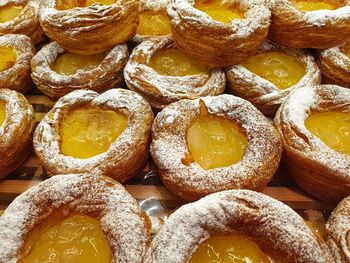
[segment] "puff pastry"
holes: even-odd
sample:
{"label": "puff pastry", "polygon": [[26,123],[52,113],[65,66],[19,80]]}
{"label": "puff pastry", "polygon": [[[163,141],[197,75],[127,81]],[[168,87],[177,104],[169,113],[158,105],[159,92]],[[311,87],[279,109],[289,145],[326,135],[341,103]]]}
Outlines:
{"label": "puff pastry", "polygon": [[[273,81],[258,75],[246,68],[244,63],[240,65],[233,66],[226,69],[226,75],[228,82],[228,86],[231,92],[251,102],[262,112],[266,115],[273,116],[281,104],[291,91],[304,86],[321,84],[321,73],[313,57],[306,51],[288,48],[282,46],[268,41],[263,43],[256,55],[260,56],[264,54],[271,54],[271,64],[252,64],[255,69],[259,66],[263,69],[266,68],[266,71],[275,69],[273,74],[266,73],[267,77],[279,79],[281,81]],[[285,54],[290,56],[286,57],[296,67],[302,68],[303,74],[299,80],[294,79],[291,87],[286,78],[294,78],[298,72],[285,62],[283,61]],[[279,66],[276,62],[278,62],[278,55],[281,55]],[[279,87],[278,84],[287,85],[290,87]],[[273,67],[269,68],[274,61]],[[276,64],[280,68],[275,68]],[[264,62],[268,63],[268,59]]]}
{"label": "puff pastry", "polygon": [[126,45],[120,45],[100,55],[104,57],[98,66],[86,71],[84,70],[79,70],[72,74],[61,74],[53,70],[53,65],[60,56],[67,53],[64,49],[59,46],[56,42],[52,42],[41,49],[34,57],[31,63],[32,73],[32,78],[37,87],[45,94],[51,98],[57,99],[77,89],[90,89],[100,93],[112,88],[118,87],[123,78],[123,69],[128,59],[128,50]]}
{"label": "puff pastry", "polygon": [[[150,225],[149,220],[136,201],[120,184],[110,178],[97,176],[89,174],[67,174],[51,178],[31,188],[15,199],[0,218],[0,257],[3,262],[14,263],[35,253],[35,247],[41,240],[37,238],[30,251],[27,247],[28,240],[35,229],[43,224],[59,213],[59,218],[68,218],[73,215],[84,215],[99,221],[100,227],[111,251],[111,262],[129,262],[142,263],[150,238]],[[80,232],[76,232],[70,241],[74,241],[75,236],[79,236]],[[71,249],[69,255],[74,258],[74,250]],[[68,230],[61,235],[68,235]],[[100,246],[96,241],[95,246]],[[89,228],[93,228],[90,223]],[[92,230],[87,235],[91,235]],[[48,249],[51,244],[47,244]],[[55,251],[53,255],[59,252]],[[64,257],[63,253],[60,258]]]}
{"label": "puff pastry", "polygon": [[270,24],[270,11],[263,1],[255,0],[230,1],[229,8],[236,8],[239,12],[243,14],[241,19],[234,19],[228,23],[224,23],[213,19],[207,14],[195,8],[195,1],[191,0],[172,0],[168,8],[168,13],[171,23],[172,35],[176,45],[190,57],[203,63],[215,66],[230,66],[241,62],[255,53],[267,36]]}
{"label": "puff pastry", "polygon": [[35,49],[29,37],[22,35],[9,34],[9,35],[0,36],[0,57],[1,55],[0,64],[0,89],[8,89],[15,90],[19,92],[24,93],[28,91],[33,85],[32,81],[30,77],[30,62],[33,57],[35,53]]}
{"label": "puff pastry", "polygon": [[[325,137],[321,133],[317,136],[310,129],[306,127],[306,120],[315,113],[340,112],[345,114],[350,112],[349,104],[350,100],[350,90],[334,85],[320,85],[300,88],[292,92],[282,105],[276,114],[274,122],[277,129],[281,135],[284,147],[284,158],[288,166],[289,171],[299,186],[309,193],[323,200],[329,200],[338,201],[350,194],[350,179],[349,175],[350,157],[342,148],[346,147],[347,143],[343,144],[341,140],[340,134],[347,135],[347,127],[339,127],[339,131],[331,130],[327,131],[329,125],[335,125],[335,117],[331,117],[323,122]],[[334,148],[324,140],[329,137]]]}
{"label": "puff pastry", "polygon": [[[176,49],[175,43],[169,38],[147,40],[134,49],[124,70],[124,77],[127,85],[130,89],[135,91],[142,95],[153,107],[160,109],[173,102],[183,99],[193,99],[204,96],[217,95],[224,93],[226,79],[223,70],[217,68],[208,70],[208,73],[180,76],[175,76],[163,75],[159,73],[150,65],[152,59],[159,51]],[[163,63],[168,63],[167,60]]]}
{"label": "puff pastry", "polygon": [[75,91],[61,98],[38,125],[34,135],[34,149],[40,160],[50,175],[87,172],[94,171],[113,178],[122,182],[126,181],[145,165],[148,158],[148,152],[150,140],[150,131],[153,118],[153,113],[149,104],[140,96],[132,91],[120,89],[112,89],[100,95],[94,91],[84,90]]}
{"label": "puff pastry", "polygon": [[26,158],[31,151],[31,141],[34,130],[35,121],[33,108],[32,107],[23,95],[15,91],[6,89],[0,89],[0,179],[4,177],[16,169]]}
{"label": "puff pastry", "polygon": [[[152,142],[150,151],[164,185],[170,190],[184,199],[189,200],[194,200],[211,193],[229,189],[243,188],[247,189],[262,190],[271,179],[277,168],[281,157],[282,147],[280,139],[277,132],[269,120],[250,103],[233,95],[222,95],[215,97],[206,97],[194,100],[182,100],[168,106],[156,116],[152,129]],[[240,148],[240,145],[233,144],[236,150],[242,149],[241,153],[235,161],[216,166],[216,168],[207,167],[199,164],[200,158],[195,161],[194,151],[190,152],[188,130],[201,116],[220,117],[223,122],[217,121],[223,125],[228,121],[235,123],[238,130],[237,139],[240,133],[246,138],[245,147]],[[217,124],[213,121],[214,132],[205,137],[219,138],[219,141],[225,139],[224,134],[231,133],[226,130],[215,132]],[[210,156],[215,151],[215,147],[203,156]],[[235,153],[229,151],[233,147],[228,147],[228,155]],[[227,145],[219,144],[221,150]],[[199,146],[204,149],[204,143]],[[200,138],[198,134],[193,137]],[[230,126],[229,130],[235,129]],[[231,141],[227,139],[227,144]]]}
{"label": "puff pastry", "polygon": [[[61,47],[72,53],[85,54],[94,54],[101,53],[110,49],[117,45],[125,43],[135,35],[138,22],[139,10],[139,0],[121,0],[109,5],[104,5],[96,1],[90,6],[86,6],[84,1],[53,0],[41,1],[39,12],[39,18],[42,28],[47,36],[58,43]],[[80,2],[84,2],[83,6]]]}
{"label": "puff pastry", "polygon": [[[171,263],[202,262],[204,261],[192,261],[196,251],[202,243],[216,236],[221,236],[240,235],[245,237],[241,243],[238,251],[243,250],[248,238],[264,250],[262,254],[268,252],[269,260],[256,262],[333,262],[325,242],[316,238],[300,216],[289,207],[278,201],[263,194],[247,190],[230,190],[212,194],[196,202],[182,206],[171,215],[160,231],[153,240],[147,252],[145,263]],[[224,256],[225,252],[215,256],[216,246],[211,246],[207,256],[211,255],[212,262],[222,262],[217,257]],[[236,250],[230,250],[230,255],[234,257]],[[247,248],[245,252],[254,253]],[[235,246],[234,241],[230,245]]]}
{"label": "puff pastry", "polygon": [[[310,48],[325,49],[337,46],[346,42],[350,37],[350,3],[348,0],[342,1],[331,0],[327,1],[317,1],[327,5],[317,8],[317,3],[310,1],[290,0],[269,0],[268,2],[272,10],[271,23],[271,27],[269,33],[269,38],[281,44],[295,48]],[[313,11],[303,10],[302,5],[309,2],[314,3]]]}

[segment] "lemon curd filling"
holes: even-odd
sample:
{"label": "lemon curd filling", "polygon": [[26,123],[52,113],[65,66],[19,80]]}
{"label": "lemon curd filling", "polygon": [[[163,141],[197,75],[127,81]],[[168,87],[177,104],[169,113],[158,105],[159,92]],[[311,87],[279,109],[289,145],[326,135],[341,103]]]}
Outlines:
{"label": "lemon curd filling", "polygon": [[22,12],[23,8],[22,6],[10,5],[7,5],[0,7],[0,23],[4,23],[13,19],[19,15]]}
{"label": "lemon curd filling", "polygon": [[227,0],[225,4],[225,2],[221,0],[197,0],[195,4],[195,6],[198,10],[202,11],[207,14],[214,20],[225,23],[228,23],[235,19],[244,19],[244,13],[242,12],[236,7],[229,4]]}
{"label": "lemon curd filling", "polygon": [[192,60],[182,52],[177,49],[173,48],[171,49],[161,50],[155,54],[151,59],[150,66],[155,70],[161,75],[174,76],[184,76],[191,75],[208,74],[211,72],[209,67],[198,62]]}
{"label": "lemon curd filling", "polygon": [[137,34],[141,35],[160,36],[169,35],[171,32],[169,19],[166,14],[152,12],[150,11],[145,11],[140,13],[139,18],[139,24],[137,30]]}
{"label": "lemon curd filling", "polygon": [[67,114],[63,119],[60,126],[61,148],[61,153],[65,155],[83,159],[92,157],[107,151],[112,143],[116,141],[121,134],[126,129],[128,120],[127,117],[120,113],[110,110],[106,110],[96,106],[86,106],[77,108],[67,113]]}
{"label": "lemon curd filling", "polygon": [[28,236],[22,251],[19,263],[65,262],[78,263],[110,263],[112,258],[112,253],[107,240],[101,229],[99,220],[85,215],[75,214],[68,217],[53,215],[47,220],[33,229]]}
{"label": "lemon curd filling", "polygon": [[350,114],[341,112],[313,112],[305,121],[305,126],[310,132],[323,141],[326,145],[332,149],[345,154],[350,154]]}
{"label": "lemon curd filling", "polygon": [[71,9],[77,7],[85,7],[93,5],[95,3],[99,3],[105,5],[111,5],[115,3],[117,1],[115,0],[57,0],[56,3],[56,8],[59,10],[64,10]]}
{"label": "lemon curd filling", "polygon": [[7,46],[0,46],[0,72],[7,70],[14,66],[16,63],[17,58],[15,49],[11,47]]}
{"label": "lemon curd filling", "polygon": [[0,128],[4,122],[4,121],[6,117],[6,104],[5,102],[0,100]]}
{"label": "lemon curd filling", "polygon": [[326,10],[334,10],[338,8],[338,7],[331,3],[324,1],[311,0],[307,1],[291,0],[292,3],[298,10],[303,11],[307,11]]}
{"label": "lemon curd filling", "polygon": [[104,59],[105,55],[104,54],[86,55],[75,54],[69,53],[65,53],[57,58],[55,62],[53,64],[52,69],[56,72],[62,75],[72,75],[76,73],[78,72],[76,71],[89,71],[94,69],[98,67]]}
{"label": "lemon curd filling", "polygon": [[244,63],[241,65],[255,74],[271,82],[276,85],[280,89],[286,89],[298,83],[302,77],[306,74],[305,67],[304,63],[296,57],[290,55],[283,52],[276,51],[272,51],[256,55],[250,58]]}

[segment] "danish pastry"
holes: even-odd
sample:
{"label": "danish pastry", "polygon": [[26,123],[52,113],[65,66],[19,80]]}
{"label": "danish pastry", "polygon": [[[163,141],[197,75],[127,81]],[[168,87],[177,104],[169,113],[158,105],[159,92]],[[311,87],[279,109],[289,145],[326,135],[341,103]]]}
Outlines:
{"label": "danish pastry", "polygon": [[173,102],[183,99],[193,99],[204,96],[212,96],[224,93],[226,79],[223,70],[217,68],[213,69],[201,63],[192,60],[177,48],[171,38],[146,40],[134,49],[124,70],[124,76],[127,86],[140,94],[154,107],[160,109]]}
{"label": "danish pastry", "polygon": [[350,121],[350,90],[334,85],[320,85],[300,88],[292,92],[287,98],[278,111],[275,118],[275,124],[282,138],[284,146],[284,157],[291,174],[299,186],[309,193],[323,200],[338,201],[350,194],[350,178],[349,174],[350,160]]}
{"label": "danish pastry", "polygon": [[264,1],[256,0],[227,1],[221,0],[171,0],[168,9],[168,13],[170,20],[173,39],[180,50],[184,52],[190,57],[203,63],[214,66],[230,66],[241,62],[254,54],[258,49],[267,36],[270,24],[270,11]]}
{"label": "danish pastry", "polygon": [[96,54],[104,52],[112,48],[117,45],[125,43],[135,35],[138,23],[139,11],[139,0],[84,0],[80,1],[76,0],[47,0],[41,2],[39,12],[40,23],[44,31],[49,38],[55,41],[63,48],[71,53],[86,54]]}
{"label": "danish pastry", "polygon": [[118,87],[123,78],[123,69],[128,59],[128,50],[126,45],[120,45],[107,52],[93,55],[80,55],[67,52],[54,41],[44,47],[36,54],[31,63],[32,71],[32,78],[36,85],[43,93],[52,98],[57,99],[67,94],[72,91],[79,89],[90,89],[100,93],[112,88]]}
{"label": "danish pastry", "polygon": [[54,262],[86,262],[97,263],[124,262],[142,263],[145,255],[150,238],[150,223],[145,213],[141,211],[136,200],[118,183],[108,177],[93,176],[89,174],[67,174],[51,178],[33,187],[15,199],[0,218],[0,255],[1,261],[10,263],[49,262],[53,259],[58,259]]}
{"label": "danish pastry", "polygon": [[35,53],[34,47],[29,37],[22,35],[18,35],[10,34],[1,36],[0,37],[0,89],[8,89],[15,90],[19,92],[23,93],[27,92],[29,88],[31,88],[33,84],[30,75],[30,62],[33,57]]}
{"label": "danish pastry", "polygon": [[152,129],[152,135],[151,154],[164,184],[167,188],[184,199],[189,200],[194,200],[211,193],[229,189],[244,188],[258,190],[262,190],[271,179],[277,168],[281,157],[282,147],[280,139],[277,132],[270,121],[249,102],[231,95],[222,95],[215,97],[206,97],[194,100],[182,100],[169,105],[156,116]]}
{"label": "danish pastry", "polygon": [[231,92],[249,101],[253,104],[262,112],[266,115],[274,115],[285,98],[292,90],[308,85],[315,85],[321,83],[321,74],[319,69],[312,56],[305,51],[287,48],[271,42],[264,42],[257,54],[253,56],[241,64],[226,69],[226,75],[228,82],[228,86]]}
{"label": "danish pastry", "polygon": [[295,48],[310,48],[325,49],[337,46],[342,44],[349,40],[350,36],[350,2],[347,0],[343,1],[333,0],[323,0],[319,1],[311,0],[268,0],[272,11],[271,22],[271,27],[269,33],[269,38],[283,45]]}
{"label": "danish pastry", "polygon": [[311,263],[332,262],[329,251],[324,241],[317,239],[298,214],[289,207],[274,199],[259,193],[247,190],[230,190],[212,194],[196,202],[182,206],[170,216],[152,242],[147,252],[145,263],[185,263],[222,262],[290,262],[307,262]]}
{"label": "danish pastry", "polygon": [[12,90],[0,89],[0,179],[6,176],[18,167],[26,158],[31,151],[31,141],[34,130],[35,121],[33,108],[32,107],[23,95]]}
{"label": "danish pastry", "polygon": [[36,153],[49,175],[72,173],[91,172],[91,171],[112,177],[121,182],[126,181],[138,171],[143,168],[148,158],[151,125],[153,120],[153,113],[149,104],[140,96],[132,91],[120,89],[112,89],[100,95],[94,91],[84,90],[75,91],[61,98],[39,124],[34,135],[34,148]]}

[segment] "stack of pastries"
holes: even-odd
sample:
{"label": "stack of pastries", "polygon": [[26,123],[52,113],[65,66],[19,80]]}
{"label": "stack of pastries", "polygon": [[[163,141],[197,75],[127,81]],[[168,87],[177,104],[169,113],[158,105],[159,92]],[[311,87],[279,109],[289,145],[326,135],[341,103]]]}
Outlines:
{"label": "stack of pastries", "polygon": [[[22,164],[33,149],[40,163],[50,178],[29,189],[16,198],[0,218],[0,262],[78,262],[169,263],[240,262],[349,262],[350,247],[347,234],[350,229],[350,93],[350,0],[22,0],[0,1],[0,179],[8,176]],[[122,185],[140,172],[151,158],[163,185],[178,197],[191,203],[183,206],[172,214],[155,237],[151,239],[152,222],[137,202]],[[273,178],[282,161],[297,185],[309,194],[323,201],[340,202],[332,214],[321,237],[291,208],[261,193]],[[44,94],[56,103],[36,126],[35,113],[25,94]]]}

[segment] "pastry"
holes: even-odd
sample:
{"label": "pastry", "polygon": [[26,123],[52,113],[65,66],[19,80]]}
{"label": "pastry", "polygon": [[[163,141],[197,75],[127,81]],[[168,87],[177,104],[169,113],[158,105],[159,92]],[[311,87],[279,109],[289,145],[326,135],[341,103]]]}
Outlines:
{"label": "pastry", "polygon": [[294,178],[297,184],[307,192],[323,200],[332,201],[338,201],[350,194],[350,178],[349,174],[350,160],[350,106],[350,90],[334,85],[319,85],[317,86],[310,86],[297,89],[289,95],[276,114],[275,119],[275,125],[282,138],[284,149],[284,158],[288,166],[289,171]]}
{"label": "pastry", "polygon": [[13,171],[24,161],[31,151],[31,141],[34,129],[35,121],[33,108],[32,107],[23,95],[15,91],[6,89],[0,89],[0,179],[4,177]]}
{"label": "pastry", "polygon": [[32,40],[35,45],[43,41],[43,32],[40,26],[38,14],[39,0],[6,0],[4,1],[0,1],[0,35],[11,34],[23,34],[29,36]]}
{"label": "pastry", "polygon": [[315,85],[321,83],[321,75],[316,63],[311,55],[305,51],[287,48],[271,42],[264,42],[257,54],[248,59],[240,65],[236,65],[226,69],[226,75],[228,82],[228,86],[231,92],[251,102],[262,112],[266,115],[274,115],[278,108],[285,98],[292,90],[308,85]]}
{"label": "pastry", "polygon": [[112,89],[100,95],[94,91],[84,90],[77,90],[61,98],[39,124],[34,135],[34,148],[36,153],[49,175],[53,175],[71,173],[94,172],[109,176],[121,182],[126,181],[137,172],[143,168],[148,158],[151,125],[153,120],[153,113],[149,104],[140,96],[132,91],[120,89]]}
{"label": "pastry", "polygon": [[147,252],[145,263],[193,263],[216,262],[262,262],[266,263],[279,262],[298,263],[302,262],[315,263],[327,263],[332,261],[329,251],[324,241],[317,239],[306,225],[301,217],[289,207],[278,201],[263,194],[247,190],[230,190],[212,194],[196,202],[182,206],[170,216],[152,242]]}
{"label": "pastry", "polygon": [[150,224],[149,220],[136,201],[120,184],[109,178],[86,174],[67,174],[51,178],[31,188],[15,199],[0,218],[0,254],[1,262],[13,263],[46,262],[78,262],[103,263],[118,262],[125,263],[129,262],[142,263],[145,255],[150,238]]}
{"label": "pastry", "polygon": [[317,62],[322,73],[323,82],[331,84],[335,84],[346,87],[350,87],[350,50],[348,46],[350,44],[346,44],[340,47],[335,47],[323,50],[319,52]]}
{"label": "pastry", "polygon": [[282,147],[280,139],[277,132],[270,121],[249,102],[231,95],[222,95],[215,97],[206,97],[194,100],[182,100],[169,105],[156,116],[152,129],[152,142],[150,151],[164,185],[170,190],[184,199],[189,200],[194,200],[211,193],[224,190],[241,188],[257,190],[262,190],[271,179],[277,168],[281,157]]}
{"label": "pastry", "polygon": [[264,1],[258,0],[224,1],[226,0],[171,0],[168,9],[168,15],[170,19],[173,39],[178,47],[190,57],[203,63],[215,66],[229,66],[240,63],[255,53],[267,36],[270,24],[270,11]]}
{"label": "pastry", "polygon": [[217,68],[213,68],[192,60],[176,47],[174,42],[169,38],[162,38],[160,39],[151,39],[142,43],[134,49],[124,70],[124,77],[128,87],[142,95],[153,107],[160,109],[173,102],[183,99],[193,99],[204,96],[217,95],[223,93],[225,86],[225,76],[223,70]]}
{"label": "pastry", "polygon": [[139,10],[139,0],[84,0],[80,1],[76,0],[47,0],[41,2],[39,10],[39,17],[42,28],[49,38],[57,42],[63,48],[71,53],[86,54],[96,54],[104,52],[112,48],[117,45],[125,43],[135,35],[138,22]]}
{"label": "pastry", "polygon": [[123,79],[123,69],[128,59],[128,50],[126,45],[120,45],[115,47],[111,50],[104,53],[89,55],[80,55],[67,52],[54,41],[41,49],[32,60],[32,76],[33,80],[37,86],[43,93],[52,98],[57,99],[67,94],[72,91],[79,89],[90,89],[99,92],[103,92],[109,89],[117,87]]}
{"label": "pastry", "polygon": [[323,0],[319,1],[313,0],[268,0],[272,11],[271,21],[271,25],[269,33],[269,38],[283,45],[295,48],[310,48],[325,49],[340,45],[346,42],[350,37],[350,2],[347,0],[343,1],[333,0]]}
{"label": "pastry", "polygon": [[29,37],[22,35],[9,34],[9,35],[0,36],[0,89],[8,89],[15,90],[19,92],[23,93],[27,92],[29,88],[31,88],[33,84],[30,75],[30,62],[35,53],[34,47]]}

